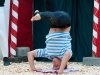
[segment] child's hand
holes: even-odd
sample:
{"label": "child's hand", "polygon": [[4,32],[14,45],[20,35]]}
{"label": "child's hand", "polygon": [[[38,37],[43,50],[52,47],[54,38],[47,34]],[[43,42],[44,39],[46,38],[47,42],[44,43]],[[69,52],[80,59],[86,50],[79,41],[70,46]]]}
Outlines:
{"label": "child's hand", "polygon": [[58,73],[58,74],[62,74],[64,72],[59,70]]}

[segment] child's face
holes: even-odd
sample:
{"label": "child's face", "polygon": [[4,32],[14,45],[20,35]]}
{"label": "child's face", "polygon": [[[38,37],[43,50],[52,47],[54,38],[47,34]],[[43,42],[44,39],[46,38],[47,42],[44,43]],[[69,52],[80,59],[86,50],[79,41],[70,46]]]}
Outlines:
{"label": "child's face", "polygon": [[52,62],[53,64],[53,69],[55,70],[59,70],[60,69],[61,61],[59,58],[54,57]]}

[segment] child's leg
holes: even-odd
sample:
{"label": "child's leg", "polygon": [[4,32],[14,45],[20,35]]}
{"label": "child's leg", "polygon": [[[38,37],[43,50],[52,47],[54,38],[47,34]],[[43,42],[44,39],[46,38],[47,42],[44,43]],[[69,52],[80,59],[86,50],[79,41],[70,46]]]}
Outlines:
{"label": "child's leg", "polygon": [[34,62],[34,58],[36,55],[36,50],[32,50],[34,51],[31,51],[27,53],[28,59],[29,64],[32,71],[36,70],[35,69]]}
{"label": "child's leg", "polygon": [[32,71],[36,70],[36,69],[34,65],[34,57],[46,57],[46,52],[45,54],[46,50],[47,49],[38,49],[28,52],[28,54],[27,54],[30,67]]}
{"label": "child's leg", "polygon": [[62,74],[64,69],[68,62],[70,58],[70,52],[68,51],[66,51],[63,58],[62,59],[61,65],[58,73],[61,74]]}

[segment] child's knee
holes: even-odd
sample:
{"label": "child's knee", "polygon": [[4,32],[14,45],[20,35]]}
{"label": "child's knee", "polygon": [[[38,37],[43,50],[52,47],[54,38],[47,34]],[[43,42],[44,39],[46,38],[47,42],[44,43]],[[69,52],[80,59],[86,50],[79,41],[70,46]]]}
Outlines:
{"label": "child's knee", "polygon": [[28,51],[27,56],[31,55],[31,52],[29,52]]}
{"label": "child's knee", "polygon": [[35,50],[33,51],[31,51],[27,53],[27,56],[35,56],[36,54]]}
{"label": "child's knee", "polygon": [[65,55],[70,56],[70,51],[66,51],[65,54]]}

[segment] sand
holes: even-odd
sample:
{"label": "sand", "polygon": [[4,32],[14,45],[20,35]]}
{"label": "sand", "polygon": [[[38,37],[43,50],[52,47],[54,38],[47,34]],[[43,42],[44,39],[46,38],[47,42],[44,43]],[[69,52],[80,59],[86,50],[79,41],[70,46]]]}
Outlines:
{"label": "sand", "polygon": [[[10,66],[3,66],[3,62],[1,59],[0,64],[0,75],[54,75],[56,74],[52,74],[48,73],[49,74],[45,73],[47,74],[36,72],[32,72],[30,69],[28,62],[16,63],[12,63],[12,61]],[[61,74],[64,75],[100,75],[100,66],[90,66],[82,65],[82,62],[78,63],[80,62],[69,62],[68,64],[68,68],[76,68],[80,70],[75,72],[70,72],[66,74]],[[50,62],[35,62],[36,67],[39,68],[45,69],[48,68],[52,68],[52,63]]]}

